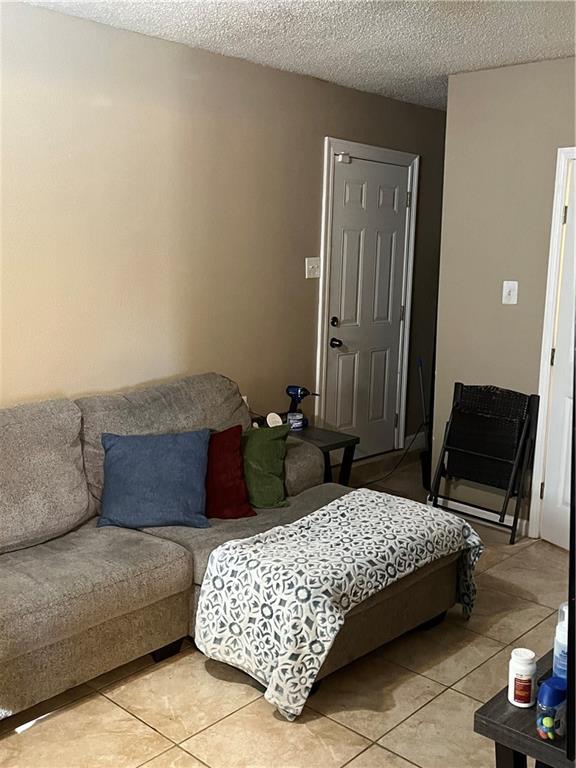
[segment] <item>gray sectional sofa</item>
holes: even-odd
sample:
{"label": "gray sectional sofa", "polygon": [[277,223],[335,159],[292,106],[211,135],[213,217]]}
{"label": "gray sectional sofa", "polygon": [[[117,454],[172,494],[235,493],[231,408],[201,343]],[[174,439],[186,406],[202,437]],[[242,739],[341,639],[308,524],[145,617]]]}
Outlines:
{"label": "gray sectional sofa", "polygon": [[214,520],[211,529],[161,528],[142,531],[96,526],[103,481],[103,452],[100,441],[101,433],[136,434],[182,431],[205,427],[223,429],[235,424],[250,426],[250,416],[235,383],[218,374],[205,374],[128,392],[83,398],[74,402],[66,399],[23,405],[0,411],[0,718],[4,718],[144,654],[160,649],[193,633],[197,593],[211,548],[231,538],[247,536],[308,513],[335,497],[329,486],[322,486],[323,457],[315,447],[289,437],[285,468],[289,507],[258,511],[258,516],[234,521]]}
{"label": "gray sectional sofa", "polygon": [[[93,396],[74,401],[63,399],[0,410],[0,720],[151,651],[157,659],[187,635],[193,636],[198,595],[211,550],[226,541],[245,537],[300,518],[348,492],[348,487],[322,483],[324,464],[321,452],[307,443],[288,437],[285,479],[289,505],[282,509],[258,510],[256,516],[237,520],[212,520],[208,530],[176,526],[138,530],[96,526],[103,483],[102,431],[123,434],[165,433],[207,427],[218,430],[237,424],[249,428],[250,416],[235,383],[218,374],[205,374],[117,394]],[[322,677],[414,627],[442,614],[456,602],[457,553],[420,569],[355,607],[349,614],[317,678]]]}

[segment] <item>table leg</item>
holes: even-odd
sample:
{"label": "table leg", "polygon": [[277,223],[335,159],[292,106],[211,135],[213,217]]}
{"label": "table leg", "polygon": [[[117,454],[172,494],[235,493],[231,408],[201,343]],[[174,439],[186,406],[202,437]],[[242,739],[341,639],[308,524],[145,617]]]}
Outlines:
{"label": "table leg", "polygon": [[339,483],[348,487],[349,483],[350,477],[355,450],[355,445],[344,447],[344,451],[339,476]]}
{"label": "table leg", "polygon": [[527,760],[526,756],[510,748],[496,742],[495,743],[495,750],[496,768],[527,768]]}
{"label": "table leg", "polygon": [[330,457],[330,452],[328,451],[323,452],[324,460],[324,483],[332,483],[332,471]]}

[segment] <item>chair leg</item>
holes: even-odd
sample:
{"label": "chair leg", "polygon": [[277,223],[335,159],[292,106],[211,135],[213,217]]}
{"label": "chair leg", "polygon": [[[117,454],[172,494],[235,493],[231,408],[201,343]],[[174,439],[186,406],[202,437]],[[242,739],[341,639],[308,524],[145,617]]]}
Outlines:
{"label": "chair leg", "polygon": [[504,522],[511,495],[512,495],[512,488],[509,486],[507,490],[501,510],[499,520],[500,524]]}
{"label": "chair leg", "polygon": [[442,478],[444,462],[446,450],[446,443],[451,421],[451,417],[445,427],[443,441],[431,489],[430,496],[433,506],[438,506],[438,495],[441,478]]}
{"label": "chair leg", "polygon": [[511,545],[515,544],[516,537],[520,510],[522,497],[519,492],[515,506],[513,522],[510,536],[509,543]]}
{"label": "chair leg", "polygon": [[[530,416],[528,415],[525,421],[518,445],[516,454],[504,502],[500,516],[499,521],[504,522],[505,516],[510,498],[516,486],[518,497],[522,494],[525,471],[527,463],[528,449],[528,439],[530,424]],[[517,485],[516,481],[521,466],[521,476]]]}
{"label": "chair leg", "polygon": [[522,502],[525,496],[525,492],[529,493],[526,488],[526,481],[528,470],[532,457],[532,442],[527,438],[524,445],[524,453],[517,488],[517,498],[515,506],[514,517],[509,544],[513,545],[515,541]]}

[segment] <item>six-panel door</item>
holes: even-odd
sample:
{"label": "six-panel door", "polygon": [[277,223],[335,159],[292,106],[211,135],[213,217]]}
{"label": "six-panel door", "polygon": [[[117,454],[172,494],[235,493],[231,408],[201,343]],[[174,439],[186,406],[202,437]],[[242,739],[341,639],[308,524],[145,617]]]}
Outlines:
{"label": "six-panel door", "polygon": [[339,430],[352,432],[360,437],[360,454],[367,455],[393,450],[400,367],[400,347],[409,168],[402,166],[353,158],[347,163],[335,162],[333,198],[328,312],[329,328],[327,357],[326,402],[326,424]]}

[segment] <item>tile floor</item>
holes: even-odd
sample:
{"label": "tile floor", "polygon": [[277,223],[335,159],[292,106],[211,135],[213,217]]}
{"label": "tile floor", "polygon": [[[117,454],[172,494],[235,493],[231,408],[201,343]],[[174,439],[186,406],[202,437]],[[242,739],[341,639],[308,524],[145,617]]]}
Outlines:
{"label": "tile floor", "polygon": [[[297,721],[291,724],[278,716],[262,697],[261,691],[246,675],[204,658],[190,644],[177,656],[156,666],[149,656],[102,676],[15,717],[0,722],[0,768],[234,768],[492,768],[493,744],[473,732],[473,711],[505,685],[510,647],[524,645],[543,655],[552,645],[556,605],[564,598],[567,582],[567,554],[541,541],[524,540],[510,548],[503,533],[485,526],[477,526],[488,548],[479,567],[477,608],[471,621],[465,623],[455,608],[444,623],[429,631],[414,631],[327,678]],[[386,490],[416,497],[421,492],[417,484],[418,464],[409,464],[387,482]]]}

